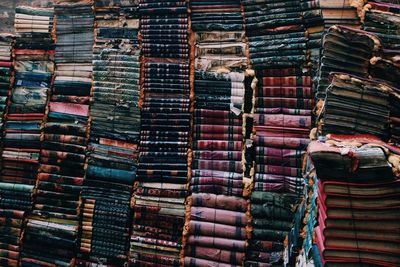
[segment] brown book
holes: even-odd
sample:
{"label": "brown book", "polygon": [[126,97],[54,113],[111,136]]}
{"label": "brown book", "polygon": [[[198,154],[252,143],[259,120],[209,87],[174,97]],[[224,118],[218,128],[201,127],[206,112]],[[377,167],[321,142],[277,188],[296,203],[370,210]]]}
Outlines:
{"label": "brown book", "polygon": [[322,32],[324,31],[324,27],[323,25],[319,25],[319,26],[308,27],[307,30],[308,33],[310,34]]}
{"label": "brown book", "polygon": [[[394,255],[390,255],[381,253],[369,252],[354,251],[348,250],[340,250],[328,249],[324,251],[324,256],[328,261],[328,263],[324,266],[329,267],[361,267],[360,261],[367,263],[367,262],[372,263],[391,263],[388,265],[396,266],[400,266],[400,257]],[[330,259],[342,259],[343,262],[329,262],[329,258]]]}
{"label": "brown book", "polygon": [[344,8],[346,9],[324,9],[322,10],[323,18],[326,19],[354,19],[358,18],[357,15],[357,13],[355,9],[348,9]]}
{"label": "brown book", "polygon": [[344,249],[371,252],[371,253],[376,252],[386,253],[396,255],[400,255],[400,243],[396,243],[385,241],[375,241],[355,239],[333,238],[326,238],[324,243],[326,249],[333,249],[337,248]]}
{"label": "brown book", "polygon": [[333,8],[333,7],[337,8],[341,8],[350,7],[350,0],[320,0],[320,7],[323,8]]}
{"label": "brown book", "polygon": [[367,198],[358,198],[350,196],[350,197],[347,196],[329,195],[320,196],[324,199],[325,204],[328,208],[331,207],[338,207],[348,209],[372,209],[395,208],[400,208],[400,197],[398,196],[393,197]]}
{"label": "brown book", "polygon": [[346,230],[350,230],[355,231],[353,230],[366,231],[372,231],[378,229],[382,232],[387,232],[391,233],[400,234],[400,223],[397,221],[382,221],[378,220],[374,221],[354,220],[350,219],[325,219],[324,223],[327,228],[333,228]]}
{"label": "brown book", "polygon": [[389,242],[400,243],[400,233],[379,231],[377,227],[373,230],[365,231],[350,229],[345,230],[332,228],[325,228],[324,231],[325,238],[328,239],[332,238],[339,239],[341,238],[348,239],[372,241],[382,241]]}
{"label": "brown book", "polygon": [[348,183],[334,182],[328,181],[322,183],[323,190],[327,195],[334,194],[350,194],[354,196],[392,196],[400,194],[400,181],[396,181],[384,183]]}
{"label": "brown book", "polygon": [[381,210],[379,209],[359,209],[331,208],[327,208],[323,202],[319,201],[320,213],[327,217],[331,219],[342,219],[365,220],[371,220],[375,221],[384,220],[398,220],[400,217],[400,208],[386,209]]}

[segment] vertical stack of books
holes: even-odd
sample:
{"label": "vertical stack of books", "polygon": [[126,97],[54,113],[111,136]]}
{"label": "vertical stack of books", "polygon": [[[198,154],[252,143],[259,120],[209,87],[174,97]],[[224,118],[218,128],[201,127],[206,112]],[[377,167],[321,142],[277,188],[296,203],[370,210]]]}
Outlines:
{"label": "vertical stack of books", "polygon": [[190,188],[192,193],[211,193],[238,196],[242,196],[243,192],[243,174],[242,161],[243,141],[242,126],[243,122],[241,113],[244,97],[244,73],[237,73],[233,72],[226,74],[221,74],[214,72],[208,72],[196,71],[195,78],[195,100],[196,98],[193,132],[193,153],[192,176],[190,183]]}
{"label": "vertical stack of books", "polygon": [[95,2],[95,40],[93,60],[93,76],[94,82],[93,95],[90,109],[91,125],[90,142],[88,146],[88,163],[86,176],[82,193],[82,212],[80,246],[81,253],[78,260],[78,266],[90,266],[91,262],[117,266],[121,266],[128,261],[130,216],[130,202],[137,166],[140,120],[140,111],[138,106],[140,93],[139,82],[140,70],[138,42],[138,6],[133,3],[117,3],[102,0]]}
{"label": "vertical stack of books", "polygon": [[[4,122],[8,104],[9,98],[11,94],[12,88],[14,84],[15,75],[14,66],[13,48],[15,43],[15,36],[11,33],[0,33],[0,128],[4,132]],[[3,134],[1,134],[0,139],[1,140],[3,139]],[[3,144],[1,141],[1,148],[2,150]]]}
{"label": "vertical stack of books", "polygon": [[363,19],[362,29],[366,31],[371,32],[378,36],[380,39],[384,48],[392,50],[400,50],[400,39],[398,35],[399,31],[400,23],[400,5],[396,4],[376,3],[370,0],[367,5],[364,6],[365,12]]}
{"label": "vertical stack of books", "polygon": [[[19,239],[23,222],[24,212],[16,210],[11,206],[10,199],[12,202],[12,195],[19,194],[18,191],[13,190],[9,191],[16,185],[13,183],[3,182],[3,178],[0,178],[0,252],[0,265],[5,266],[18,266],[19,253],[20,249],[19,244]],[[0,115],[1,128],[3,131],[4,121],[4,117],[6,113],[8,101],[14,80],[14,71],[12,51],[15,39],[15,35],[8,33],[0,33],[0,96],[1,94]],[[22,190],[21,196],[28,199],[32,196],[28,193],[27,197]],[[32,188],[28,188],[29,192]]]}
{"label": "vertical stack of books", "polygon": [[[288,231],[293,217],[291,210],[297,201],[297,197],[302,191],[302,159],[306,147],[309,141],[308,136],[312,124],[311,115],[314,101],[313,97],[311,77],[309,73],[303,73],[299,67],[287,69],[269,69],[257,71],[257,75],[259,82],[256,91],[256,105],[254,117],[254,123],[255,135],[254,139],[255,153],[255,166],[254,189],[251,198],[251,212],[253,219],[253,233],[246,262],[247,266],[252,266],[258,262],[264,262],[277,264],[282,262],[283,242]],[[262,210],[263,205],[268,207],[267,216]],[[264,258],[263,252],[267,252],[269,256]],[[280,200],[275,204],[274,199]]]}
{"label": "vertical stack of books", "polygon": [[242,19],[240,0],[220,0],[211,2],[203,0],[192,0],[190,2],[192,29],[197,32],[203,31],[207,32],[212,31],[237,31],[241,32],[243,29],[243,17]]}
{"label": "vertical stack of books", "polygon": [[[188,201],[185,231],[184,266],[241,266],[244,260],[246,243],[246,227],[248,220],[246,212],[248,208],[247,202],[243,197],[243,175],[242,152],[244,147],[243,124],[243,111],[245,92],[246,47],[240,1],[215,1],[211,4],[205,1],[190,1],[192,26],[195,38],[195,64],[194,89],[195,99],[192,144],[193,149],[190,188],[192,195]],[[221,200],[221,203],[211,202],[212,199]],[[230,204],[223,206],[222,202]]]}
{"label": "vertical stack of books", "polygon": [[[309,59],[306,64],[311,71],[311,76],[314,78],[317,72],[320,58],[320,52],[322,45],[322,39],[324,32],[324,21],[320,4],[319,0],[315,1],[301,0],[300,6],[303,11],[303,21],[305,28],[307,39],[307,51]],[[313,83],[313,88],[315,88],[317,84]]]}
{"label": "vertical stack of books", "polygon": [[186,1],[171,0],[163,1],[142,0],[139,4],[140,22],[140,34],[142,41],[142,50],[143,96],[141,122],[141,133],[139,165],[137,176],[136,191],[132,202],[134,211],[133,228],[131,239],[131,246],[130,265],[135,266],[179,266],[182,243],[182,232],[184,223],[188,173],[188,156],[190,124],[191,116],[189,111],[191,103],[190,80],[190,63],[189,26],[188,9]]}
{"label": "vertical stack of books", "polygon": [[[400,88],[400,65],[397,59],[400,55],[400,40],[399,36],[400,28],[400,5],[396,4],[392,4],[370,2],[364,7],[365,11],[362,28],[366,31],[371,32],[378,36],[381,41],[383,49],[379,56],[374,57],[371,61],[371,65],[369,70],[372,77],[382,80],[384,80],[397,88]],[[400,143],[400,104],[396,101],[391,101],[390,105],[391,113],[390,117],[391,131],[391,142]]]}
{"label": "vertical stack of books", "polygon": [[311,57],[315,65],[320,45],[319,39],[323,31],[321,15],[321,9],[311,1],[250,1],[243,1],[246,33],[249,41],[249,55],[251,64],[256,71],[256,76],[258,84],[255,90],[254,129],[255,164],[254,173],[254,191],[251,196],[252,235],[246,257],[245,266],[260,266],[260,264],[283,264],[283,242],[290,229],[293,216],[293,207],[297,202],[303,189],[302,168],[302,159],[306,147],[309,142],[308,136],[312,125],[311,117],[314,101]]}
{"label": "vertical stack of books", "polygon": [[[4,116],[6,113],[8,100],[9,98],[14,81],[14,70],[13,57],[12,52],[15,41],[15,36],[10,33],[0,33],[0,126],[3,131],[4,123]],[[2,140],[2,135],[0,137]]]}
{"label": "vertical stack of books", "polygon": [[22,260],[24,264],[71,266],[75,264],[79,223],[80,207],[80,198],[85,172],[84,167],[89,128],[89,102],[92,83],[92,65],[93,27],[94,17],[91,3],[87,1],[72,1],[56,0],[55,5],[56,29],[56,49],[55,56],[56,68],[54,84],[48,110],[48,116],[44,128],[44,139],[42,143],[40,171],[38,175],[33,211],[28,221],[25,233],[24,248],[26,255]]}
{"label": "vertical stack of books", "polygon": [[315,231],[314,226],[317,221],[316,215],[318,211],[317,201],[318,197],[317,186],[318,188],[317,177],[312,173],[313,167],[311,162],[308,158],[304,160],[304,190],[301,202],[296,208],[295,216],[294,217],[292,227],[285,241],[285,245],[284,260],[285,266],[304,266],[306,265],[322,267],[323,266],[318,247],[313,239]]}
{"label": "vertical stack of books", "polygon": [[256,153],[255,160],[256,164],[255,187],[255,191],[268,191],[289,192],[293,193],[300,192],[302,188],[301,170],[302,156],[309,141],[308,138],[310,129],[312,125],[311,116],[314,101],[313,100],[312,83],[311,78],[308,73],[303,74],[300,68],[293,68],[291,69],[267,69],[258,72],[259,82],[256,92],[255,127],[256,132],[255,141]]}
{"label": "vertical stack of books", "polygon": [[202,199],[206,202],[208,198],[221,198],[232,203],[241,203],[246,201],[242,198],[243,190],[243,174],[242,159],[243,141],[242,126],[243,122],[241,113],[244,99],[244,73],[232,72],[225,74],[220,74],[216,72],[210,72],[196,71],[195,80],[195,97],[196,101],[193,131],[193,154],[192,175],[190,184],[191,198],[201,200],[192,202],[192,207],[188,206],[189,214],[187,218],[187,240],[185,248],[185,266],[199,266],[216,264],[240,266],[243,261],[246,236],[245,228],[247,223],[246,206],[239,209],[228,206],[203,204]]}
{"label": "vertical stack of books", "polygon": [[222,194],[196,193],[189,197],[188,203],[190,206],[188,213],[188,221],[185,227],[187,238],[185,241],[185,251],[184,266],[219,266],[223,267],[234,266],[242,266],[245,255],[247,231],[246,228],[247,223],[248,201],[242,197],[230,196]]}
{"label": "vertical stack of books", "polygon": [[[51,85],[54,68],[54,44],[51,32],[53,28],[53,9],[45,9],[20,6],[16,8],[15,27],[17,34],[14,53],[15,57],[15,81],[7,106],[3,143],[1,181],[0,185],[1,189],[1,208],[5,209],[1,214],[11,222],[7,232],[1,232],[5,242],[10,246],[3,249],[10,250],[7,254],[17,261],[18,257],[27,257],[26,252],[20,253],[23,222],[26,212],[32,211],[32,196],[38,171],[41,141],[43,133],[42,125],[44,121],[48,100],[48,96]],[[12,264],[4,266],[18,266]]]}

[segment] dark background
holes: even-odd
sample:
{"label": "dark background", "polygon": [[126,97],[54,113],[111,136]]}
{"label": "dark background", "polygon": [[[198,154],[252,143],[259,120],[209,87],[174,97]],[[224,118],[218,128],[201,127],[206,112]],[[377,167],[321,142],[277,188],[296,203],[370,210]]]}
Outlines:
{"label": "dark background", "polygon": [[0,0],[0,32],[14,32],[13,21],[14,20],[15,8],[18,5],[39,6],[43,7],[47,7],[51,6],[53,1],[51,0]]}

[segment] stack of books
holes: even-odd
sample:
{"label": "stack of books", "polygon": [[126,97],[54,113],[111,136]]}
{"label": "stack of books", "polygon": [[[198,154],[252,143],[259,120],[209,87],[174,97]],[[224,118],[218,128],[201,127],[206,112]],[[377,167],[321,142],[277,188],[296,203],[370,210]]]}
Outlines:
{"label": "stack of books", "polygon": [[245,255],[247,234],[246,227],[248,220],[247,214],[249,206],[248,201],[242,197],[229,196],[222,194],[194,193],[188,200],[188,215],[185,229],[187,237],[184,252],[185,256],[184,261],[184,266],[221,266],[225,267],[232,266],[242,266]]}
{"label": "stack of books", "polygon": [[[254,136],[254,191],[251,195],[252,230],[246,257],[245,266],[262,266],[283,264],[283,255],[284,239],[290,229],[293,213],[292,209],[296,204],[303,189],[302,168],[302,160],[306,146],[309,142],[309,132],[312,126],[312,121],[311,117],[314,106],[314,84],[311,76],[317,71],[315,66],[319,58],[320,40],[324,29],[321,11],[317,1],[250,1],[243,1],[246,34],[249,42],[249,56],[252,67],[256,70],[255,75],[258,82],[255,87]],[[267,215],[263,209],[263,205],[268,206]],[[283,199],[278,203],[274,203],[273,199]]]}
{"label": "stack of books", "polygon": [[48,110],[47,120],[44,126],[44,133],[41,152],[41,163],[37,180],[34,209],[28,221],[25,233],[24,246],[24,253],[30,251],[22,261],[40,265],[50,265],[73,266],[75,262],[79,224],[82,186],[85,174],[85,159],[89,128],[89,102],[92,83],[92,66],[93,26],[94,18],[91,4],[86,1],[70,1],[56,0],[55,4],[56,30],[56,46],[55,59],[56,67],[55,78]]}
{"label": "stack of books", "polygon": [[209,1],[190,1],[192,29],[194,32],[196,49],[195,66],[195,70],[226,72],[245,69],[247,65],[246,45],[244,36],[243,23],[240,1],[236,0],[226,1],[214,1],[211,5]]}
{"label": "stack of books", "polygon": [[6,112],[8,100],[11,93],[11,90],[14,82],[15,76],[14,70],[13,57],[12,53],[15,41],[15,36],[10,33],[0,33],[0,126],[3,130],[4,122],[4,116]]}
{"label": "stack of books", "polygon": [[251,238],[247,249],[245,265],[247,267],[260,266],[282,266],[283,264],[284,240],[291,227],[293,218],[294,208],[298,201],[298,197],[296,194],[255,191],[251,195],[251,211],[252,219]]}
{"label": "stack of books", "polygon": [[[24,211],[19,211],[19,208],[15,209],[15,202],[24,199],[31,199],[32,186],[16,185],[18,184],[7,182],[3,182],[3,176],[0,179],[0,249],[2,252],[0,254],[0,265],[5,266],[18,266],[18,261],[20,253],[20,238],[23,225]],[[1,129],[3,130],[4,117],[7,110],[7,105],[14,81],[14,71],[12,51],[15,39],[15,35],[8,33],[0,33],[0,96],[1,94],[0,113]]]}
{"label": "stack of books", "polygon": [[[248,223],[248,218],[246,200],[243,196],[244,183],[242,156],[244,145],[243,114],[246,88],[245,84],[247,63],[246,50],[240,1],[215,1],[211,4],[205,1],[190,1],[192,26],[195,38],[195,59],[194,92],[195,98],[192,143],[192,158],[190,187],[191,197],[187,209],[185,231],[184,266],[242,266],[245,257],[246,227]],[[226,206],[208,201],[208,199],[220,199],[231,204]]]}
{"label": "stack of books", "polygon": [[[400,54],[400,39],[398,35],[400,31],[400,5],[396,4],[392,4],[369,2],[365,7],[365,13],[363,26],[363,30],[373,33],[378,36],[381,41],[383,49],[379,55],[373,58],[371,62],[370,71],[371,76],[378,79],[384,80],[397,88],[400,88],[400,81],[398,78],[400,75],[400,66],[397,59]],[[398,143],[400,142],[400,112],[398,98],[391,98],[390,106],[391,112],[390,118],[391,130],[391,141]]]}
{"label": "stack of books", "polygon": [[[398,165],[393,165],[400,156],[398,148],[383,142],[373,136],[341,136],[329,135],[327,142],[313,141],[308,148],[309,168],[308,178],[314,185],[309,187],[310,196],[319,196],[316,203],[314,197],[309,198],[311,210],[305,214],[307,224],[302,235],[308,241],[304,243],[304,256],[297,261],[307,262],[311,260],[320,262],[325,266],[337,266],[344,263],[363,264],[372,264],[386,266],[399,266],[399,228],[397,220],[399,214],[398,209],[399,205],[400,181],[394,170],[398,169]],[[309,244],[316,243],[319,253],[313,253],[313,259],[308,258],[308,252],[314,249]],[[381,146],[372,146],[368,144],[378,144]],[[316,239],[311,239],[314,234]],[[355,160],[359,163],[354,165]],[[331,167],[328,171],[327,166]]]}
{"label": "stack of books", "polygon": [[324,22],[326,29],[328,29],[332,26],[337,25],[349,26],[355,28],[360,28],[360,19],[358,15],[358,11],[361,11],[362,7],[362,3],[358,8],[356,2],[349,0],[319,0],[320,6],[322,11]]}
{"label": "stack of books", "polygon": [[206,192],[210,193],[241,196],[243,192],[242,173],[242,161],[243,139],[242,128],[243,122],[241,113],[244,97],[244,73],[238,73],[220,74],[213,72],[206,72],[196,71],[195,80],[195,97],[196,101],[195,110],[193,136],[193,154],[192,177],[190,184],[191,192],[195,193]]}
{"label": "stack of books", "polygon": [[295,68],[291,69],[268,69],[257,72],[259,79],[258,87],[256,91],[255,128],[256,134],[254,142],[256,149],[255,161],[256,165],[255,184],[255,191],[300,192],[302,187],[301,179],[302,175],[301,169],[302,161],[302,156],[309,141],[308,138],[312,124],[311,117],[312,109],[314,104],[311,78],[309,73],[302,73],[301,68]]}
{"label": "stack of books", "polygon": [[[15,27],[17,36],[14,53],[15,57],[15,76],[14,85],[8,101],[4,127],[1,180],[1,200],[2,216],[12,223],[6,232],[2,231],[3,240],[8,246],[4,248],[15,261],[18,256],[24,260],[30,257],[29,248],[24,248],[24,252],[20,253],[22,245],[20,241],[22,237],[23,220],[28,212],[32,210],[32,197],[38,172],[41,143],[43,132],[42,125],[45,119],[49,91],[51,86],[54,69],[54,44],[52,36],[53,22],[53,9],[46,9],[21,6],[16,8]],[[18,265],[9,263],[4,266],[16,266]]]}
{"label": "stack of books", "polygon": [[369,72],[370,60],[373,56],[374,51],[378,51],[381,47],[379,39],[374,35],[367,32],[342,26],[332,26],[323,37],[323,49],[321,57],[317,80],[318,80],[318,85],[316,97],[321,99],[325,98],[327,87],[330,85],[329,76],[331,72],[343,72],[363,77],[367,77]]}
{"label": "stack of books", "polygon": [[14,45],[15,39],[14,35],[10,33],[0,33],[0,126],[3,130],[4,122],[4,116],[6,112],[8,100],[9,98],[14,81],[15,76],[14,70],[13,57],[12,53]]}
{"label": "stack of books", "polygon": [[189,111],[191,103],[190,70],[189,20],[187,2],[178,0],[162,1],[143,0],[139,2],[140,23],[140,33],[142,44],[143,100],[142,104],[140,154],[136,188],[133,202],[133,228],[130,245],[130,265],[135,266],[179,266],[180,256],[182,245],[182,235],[185,213],[185,200],[187,189],[189,136],[191,115]]}
{"label": "stack of books", "polygon": [[[302,179],[302,159],[306,147],[309,142],[308,135],[312,125],[311,114],[314,103],[310,73],[303,73],[301,67],[286,69],[268,69],[257,71],[256,76],[259,82],[256,90],[254,122],[255,138],[254,136],[255,159],[254,191],[251,196],[252,209],[251,209],[253,229],[246,260],[246,266],[253,266],[258,262],[266,261],[271,264],[281,264],[283,260],[283,241],[290,228],[293,213],[292,209],[297,202],[297,197],[302,191],[303,186]],[[269,207],[269,214],[265,215],[257,206],[268,205],[269,198],[282,198],[285,204]],[[284,217],[274,217],[274,212],[280,214],[280,209],[285,210]],[[262,258],[263,253],[268,253],[268,258]],[[260,255],[257,259],[256,255]]]}
{"label": "stack of books", "polygon": [[350,134],[365,133],[374,135],[384,140],[388,140],[390,136],[389,126],[390,122],[390,105],[391,92],[395,93],[395,88],[391,87],[380,81],[369,80],[347,74],[339,73],[331,73],[331,82],[327,90],[324,105],[318,118],[319,129],[322,135],[329,133],[344,134]]}
{"label": "stack of books", "polygon": [[133,189],[134,180],[136,176],[140,125],[140,111],[138,106],[140,94],[139,78],[140,74],[140,54],[137,37],[139,24],[138,11],[138,5],[133,6],[129,3],[117,3],[102,0],[95,2],[95,40],[93,60],[93,78],[94,82],[92,102],[90,107],[91,127],[91,133],[88,148],[88,162],[85,180],[82,192],[82,212],[80,245],[79,266],[89,266],[91,262],[118,266],[128,263],[130,217],[130,201]]}
{"label": "stack of books", "polygon": [[298,1],[279,1],[265,0],[261,1],[243,0],[246,34],[249,44],[249,56],[254,69],[285,67],[291,67],[300,65],[304,63],[308,60],[307,45],[308,38],[304,18],[307,14],[302,10],[309,10],[310,5],[306,2]]}
{"label": "stack of books", "polygon": [[224,0],[212,1],[212,2],[204,0],[191,0],[190,3],[191,15],[192,29],[197,32],[202,31],[241,31],[243,28],[243,20],[241,12],[241,7],[240,0]]}

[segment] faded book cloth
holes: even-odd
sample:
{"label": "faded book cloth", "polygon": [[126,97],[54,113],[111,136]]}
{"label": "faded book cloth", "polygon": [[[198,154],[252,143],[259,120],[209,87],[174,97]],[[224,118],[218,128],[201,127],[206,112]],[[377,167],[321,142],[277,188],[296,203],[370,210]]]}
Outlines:
{"label": "faded book cloth", "polygon": [[[324,98],[326,94],[326,90],[329,85],[329,74],[334,71],[350,73],[362,77],[366,77],[368,73],[369,64],[373,51],[378,51],[381,47],[381,41],[374,35],[364,31],[356,30],[342,26],[332,26],[324,37],[323,42],[323,50],[322,54],[321,65],[318,76],[317,98]],[[342,47],[342,49],[338,51],[338,47]]]}
{"label": "faded book cloth", "polygon": [[[372,134],[386,140],[390,137],[389,126],[389,118],[390,114],[389,103],[391,98],[397,98],[396,89],[386,84],[349,75],[336,73],[332,74],[331,83],[327,91],[327,95],[323,107],[319,116],[319,125],[320,129],[324,134],[331,133],[339,133],[343,134],[352,133],[361,133]],[[363,115],[365,111],[369,116]]]}

